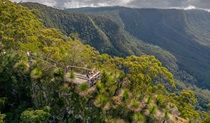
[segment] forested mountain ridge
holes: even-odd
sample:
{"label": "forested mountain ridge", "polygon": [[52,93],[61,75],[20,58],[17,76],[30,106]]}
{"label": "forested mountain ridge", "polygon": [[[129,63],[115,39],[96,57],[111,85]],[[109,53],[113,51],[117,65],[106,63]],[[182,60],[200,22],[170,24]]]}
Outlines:
{"label": "forested mountain ridge", "polygon": [[[36,3],[22,3],[22,5],[26,6],[31,9],[36,9],[40,11],[41,11],[41,18],[39,14],[38,16],[42,21],[45,26],[50,27],[55,27],[61,30],[64,34],[69,35],[73,33],[77,33],[79,34],[79,38],[83,39],[82,42],[86,44],[89,44],[94,47],[98,50],[103,53],[107,53],[114,56],[122,56],[124,57],[130,55],[155,54],[159,54],[156,52],[164,52],[166,56],[156,55],[158,57],[166,57],[169,59],[174,59],[173,55],[167,52],[156,46],[151,45],[147,44],[142,41],[141,42],[128,34],[127,32],[123,30],[122,26],[117,23],[111,19],[105,17],[97,16],[91,16],[83,14],[72,12],[74,13],[71,13],[49,7]],[[172,64],[171,66],[175,65],[176,64],[172,62],[167,64],[167,60],[162,59],[162,61],[166,63],[167,65]],[[171,60],[174,61],[176,60]]]}
{"label": "forested mountain ridge", "polygon": [[[101,54],[92,47],[88,45],[84,45],[77,39],[73,39],[64,35],[56,29],[44,27],[40,21],[31,13],[38,13],[34,10],[29,10],[25,7],[7,0],[0,0],[0,54],[0,122],[16,123],[19,122],[25,123],[42,122],[155,122],[181,122],[185,123],[190,122],[201,122],[205,123],[209,122],[210,117],[207,112],[198,113],[195,108],[197,101],[194,94],[191,90],[183,90],[179,95],[167,92],[165,88],[162,84],[155,84],[161,82],[170,84],[171,89],[175,87],[173,75],[153,56],[131,56],[124,58],[116,57],[112,57],[106,54]],[[80,66],[90,68],[97,67],[102,73],[101,78],[94,86],[90,87],[86,84],[76,85],[70,82],[65,81],[66,77],[74,79],[71,75],[75,72],[66,70],[67,65]],[[199,118],[202,117],[203,121]]]}
{"label": "forested mountain ridge", "polygon": [[[186,19],[192,17],[194,10],[191,11],[177,10],[141,9],[133,9],[122,7],[113,7],[91,8],[70,9],[69,12],[59,10],[36,3],[21,3],[31,9],[36,9],[42,12],[38,16],[47,27],[54,27],[58,28],[67,35],[70,35],[76,38],[78,37],[70,33],[78,33],[83,43],[88,44],[94,47],[102,53],[107,53],[111,55],[116,56],[138,55],[147,54],[156,56],[174,75],[177,86],[177,90],[187,89],[191,89],[195,92],[196,96],[199,100],[200,104],[203,108],[207,108],[206,105],[210,100],[210,91],[206,89],[203,90],[194,86],[195,84],[200,87],[206,87],[208,85],[208,55],[209,49],[205,47],[207,44],[200,43],[199,45],[197,42],[202,41],[195,37],[193,29],[199,27],[193,27],[192,23],[185,24]],[[195,10],[195,13],[199,13],[206,14],[206,12],[204,11]],[[209,21],[205,19],[201,23],[206,23]],[[185,28],[187,24],[192,29]],[[202,32],[207,32],[204,27]],[[190,22],[195,23],[191,18]],[[183,41],[183,39],[187,39],[187,41]],[[206,65],[207,67],[201,67]],[[206,81],[203,81],[205,77]]]}
{"label": "forested mountain ridge", "polygon": [[[127,48],[121,45],[117,45],[117,43],[116,39],[111,39],[113,34],[119,34],[122,39],[122,41],[124,41],[123,38],[125,38],[125,36],[120,33],[119,32],[119,26],[111,21],[111,20],[101,17],[93,18],[87,15],[82,14],[65,12],[61,10],[53,9],[36,3],[30,4],[29,2],[28,8],[37,9],[43,12],[41,13],[44,18],[41,18],[45,26],[59,28],[64,34],[69,35],[72,33],[79,33],[81,39],[81,36],[83,40],[84,42],[83,43],[89,44],[93,46],[102,52],[112,54],[116,56],[124,56],[130,54],[134,54],[132,50],[130,49],[134,49],[132,47],[128,48],[130,50],[128,51],[126,50],[122,51],[123,48]],[[110,36],[106,34],[105,33],[96,23],[95,19],[97,19],[100,23],[100,19],[107,23],[106,24],[107,28],[112,28],[112,32],[110,32]],[[27,5],[28,3],[23,3],[23,5]],[[121,51],[117,49],[122,48]],[[125,43],[127,43],[127,42],[123,42]],[[57,14],[52,14],[55,13]],[[53,18],[55,19],[50,19]]]}
{"label": "forested mountain ridge", "polygon": [[210,51],[209,45],[210,41],[209,33],[210,19],[210,13],[206,11],[200,10],[192,10],[162,9],[135,9],[120,7],[116,7],[108,8],[110,7],[104,8],[88,8],[68,10],[71,11],[85,13],[96,15],[110,16],[110,13],[117,13],[124,25],[125,30],[129,32],[133,36],[143,41],[160,47],[169,52],[175,56],[177,60],[177,64],[179,64],[179,68],[185,71],[196,78],[198,83],[195,84],[200,87],[208,87],[209,82],[210,78],[209,77],[210,69],[209,65],[210,61],[209,55]]}

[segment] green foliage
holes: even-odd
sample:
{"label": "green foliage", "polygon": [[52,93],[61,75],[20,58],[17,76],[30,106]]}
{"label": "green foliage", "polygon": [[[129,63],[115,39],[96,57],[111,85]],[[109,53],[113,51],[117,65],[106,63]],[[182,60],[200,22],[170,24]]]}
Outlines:
{"label": "green foliage", "polygon": [[210,121],[210,115],[206,117],[202,123],[209,123]]}
{"label": "green foliage", "polygon": [[126,76],[127,75],[121,72],[118,77],[121,82]]}
{"label": "green foliage", "polygon": [[56,68],[53,72],[53,76],[56,77],[64,78],[64,70],[63,72],[62,68]]}
{"label": "green foliage", "polygon": [[18,70],[16,71],[23,72],[27,72],[29,69],[29,64],[26,63],[28,62],[22,61],[18,61],[20,62],[16,63],[14,67]]}
{"label": "green foliage", "polygon": [[183,104],[184,103],[188,103],[193,104],[197,103],[197,101],[193,92],[194,91],[189,90],[185,90],[181,92],[180,97],[179,97]]}
{"label": "green foliage", "polygon": [[134,114],[133,119],[134,122],[144,122],[144,117],[141,113],[137,112],[139,113]]}
{"label": "green foliage", "polygon": [[102,82],[106,83],[109,79],[109,77],[107,73],[105,71],[104,73],[103,71],[102,76],[101,78]]}
{"label": "green foliage", "polygon": [[129,97],[129,92],[128,94],[129,90],[127,89],[125,89],[122,96],[122,100],[124,101],[128,99]]}
{"label": "green foliage", "polygon": [[207,105],[210,109],[210,103],[209,103]]}
{"label": "green foliage", "polygon": [[75,78],[74,73],[74,71],[72,69],[69,74],[69,76],[72,80],[73,79]]}
{"label": "green foliage", "polygon": [[5,114],[1,114],[1,111],[0,113],[0,123],[4,123],[4,118],[7,116]]}
{"label": "green foliage", "polygon": [[0,112],[2,110],[6,103],[7,99],[8,98],[0,98]]}
{"label": "green foliage", "polygon": [[154,106],[150,108],[149,109],[149,114],[152,115],[156,114],[157,110],[157,108],[158,107]]}
{"label": "green foliage", "polygon": [[107,102],[108,101],[107,98],[102,95],[98,95],[96,98],[95,102],[93,103],[98,107],[104,106]]}
{"label": "green foliage", "polygon": [[36,79],[40,78],[43,74],[42,70],[38,69],[40,68],[35,68],[35,69],[31,71],[31,78]]}
{"label": "green foliage", "polygon": [[96,85],[96,88],[100,91],[104,89],[104,85],[100,83]]}
{"label": "green foliage", "polygon": [[82,83],[80,86],[80,90],[82,91],[86,91],[88,89],[88,85],[86,83]]}
{"label": "green foliage", "polygon": [[[81,39],[82,43],[89,44],[94,47],[102,53],[107,53],[113,56],[125,56],[146,54],[153,55],[161,61],[163,65],[167,67],[173,74],[176,80],[180,81],[182,86],[178,87],[178,91],[186,89],[192,89],[198,98],[200,104],[205,110],[206,104],[210,101],[209,97],[210,93],[209,89],[203,90],[202,89],[210,86],[208,82],[210,78],[207,71],[210,71],[209,62],[209,42],[208,44],[210,38],[208,28],[202,28],[209,26],[209,13],[204,11],[193,11],[161,10],[155,9],[151,10],[143,9],[130,9],[121,7],[91,8],[86,8],[72,9],[63,11],[35,3],[21,3],[31,9],[34,14],[34,9],[38,9],[40,13],[35,12],[35,15],[42,20],[45,26],[49,27],[58,28],[64,33],[71,36],[72,38],[77,40]],[[174,86],[173,79],[168,79],[172,84],[164,83],[168,91],[177,91],[170,88],[171,84]],[[151,68],[150,72],[156,73],[158,71]],[[158,27],[160,31],[157,31],[152,27]],[[172,74],[168,73],[169,78],[172,78]],[[200,88],[194,86],[195,82]],[[174,15],[175,19],[170,16]],[[77,56],[79,55],[73,55],[70,57]],[[156,22],[157,19],[161,21]],[[185,88],[181,87],[186,86]],[[206,16],[199,16],[204,15]]]}
{"label": "green foliage", "polygon": [[152,102],[152,98],[150,97],[148,97],[147,102],[147,104],[150,104]]}
{"label": "green foliage", "polygon": [[[161,112],[174,107],[166,107],[171,103],[175,104],[178,108],[182,117],[197,121],[198,117],[194,105],[196,101],[195,95],[190,91],[185,91],[181,92],[180,96],[170,94],[161,83],[167,83],[170,87],[174,88],[174,80],[173,76],[166,68],[162,66],[162,63],[153,56],[144,55],[142,56],[131,56],[123,58],[110,56],[107,54],[101,54],[93,48],[87,45],[83,45],[78,37],[73,36],[75,40],[65,36],[56,29],[51,29],[44,27],[32,13],[33,12],[37,13],[12,2],[6,0],[6,5],[0,6],[1,11],[0,33],[3,38],[2,44],[0,48],[4,49],[6,53],[0,51],[0,97],[5,97],[0,99],[1,113],[6,114],[5,122],[50,122],[49,120],[56,120],[59,122],[103,122],[107,121],[114,122],[142,122],[146,121],[150,118],[158,123],[168,115],[174,115],[170,112],[165,112],[165,116],[160,114],[160,118],[156,118],[156,112]],[[69,78],[74,78],[73,70],[68,74],[68,65],[92,68],[97,68],[103,72],[96,84],[89,88],[87,84],[76,85],[68,81]],[[96,32],[103,36],[103,39],[107,39],[107,44],[109,44],[107,37],[103,32],[98,26],[99,24],[90,18],[84,18],[96,28]],[[114,32],[118,30],[117,26],[112,24],[110,20],[103,20],[110,22]],[[75,18],[80,18],[80,15],[76,13]],[[5,115],[0,115],[0,119],[3,120]],[[84,29],[83,26],[79,29]]]}
{"label": "green foliage", "polygon": [[159,95],[156,97],[156,101],[157,105],[162,106],[163,105],[165,101],[165,97],[163,95]]}
{"label": "green foliage", "polygon": [[180,96],[176,96],[175,99],[178,101],[176,102],[179,110],[180,110],[181,114],[182,117],[187,118],[191,121],[197,121],[199,119],[199,115],[198,112],[195,111],[195,107],[193,106],[196,102],[197,104],[197,99],[195,97],[194,93],[190,90],[183,90],[180,94]]}
{"label": "green foliage", "polygon": [[136,108],[139,106],[139,105],[135,99],[134,99],[132,100],[131,101],[131,107]]}
{"label": "green foliage", "polygon": [[164,112],[164,118],[167,119],[169,118],[169,112],[170,111],[166,110]]}
{"label": "green foliage", "polygon": [[35,110],[29,109],[25,111],[22,113],[20,119],[21,117],[22,123],[31,123],[35,122],[38,123],[45,122],[47,123],[50,117],[50,112],[49,114],[50,108],[48,107],[44,107],[43,110]]}

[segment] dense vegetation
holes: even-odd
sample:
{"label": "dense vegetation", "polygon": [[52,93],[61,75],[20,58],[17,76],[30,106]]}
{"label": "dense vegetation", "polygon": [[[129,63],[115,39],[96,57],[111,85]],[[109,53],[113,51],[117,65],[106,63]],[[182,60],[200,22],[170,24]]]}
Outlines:
{"label": "dense vegetation", "polygon": [[[104,18],[102,17],[98,17],[94,19],[87,15],[76,13],[71,13],[60,10],[55,9],[48,7],[35,3],[24,3],[22,4],[32,9],[37,9],[40,11],[42,11],[41,16],[42,14],[41,18],[43,23],[46,27],[52,27],[59,28],[63,33],[67,35],[71,35],[71,33],[79,33],[79,37],[84,40],[81,41],[94,47],[100,51],[100,52],[107,53],[111,54],[115,56],[123,56],[127,55],[134,54],[135,50],[139,50],[137,48],[133,49],[131,46],[127,47],[124,46],[129,43],[125,40],[125,36],[121,33],[120,34],[119,26],[115,23],[114,23],[109,19]],[[107,30],[110,30],[109,34],[102,29],[96,22],[95,19],[98,19],[98,22],[102,21],[106,23],[103,23]],[[115,37],[118,39],[113,39],[113,35],[120,35]],[[126,50],[121,50],[123,49],[128,49]],[[124,42],[125,44],[121,43]],[[116,41],[119,40],[121,41]]]}
{"label": "dense vegetation", "polygon": [[[164,121],[173,122],[201,122],[208,123],[210,118],[207,112],[200,113],[196,112],[194,107],[197,102],[194,93],[190,90],[184,90],[178,95],[166,91],[164,85],[157,83],[168,83],[171,88],[175,88],[173,75],[153,56],[144,55],[139,57],[135,56],[131,56],[124,58],[116,57],[112,57],[106,54],[101,54],[93,48],[87,45],[83,45],[78,39],[74,39],[65,36],[56,29],[44,27],[40,21],[31,13],[38,11],[30,10],[8,0],[0,0],[0,83],[0,122],[16,123],[19,122],[25,123],[44,122],[134,122],[160,122]],[[103,71],[101,78],[94,87],[89,87],[85,84],[77,85],[65,82],[65,76],[69,71],[65,71],[67,65],[71,65],[82,66],[91,68],[96,67]],[[202,122],[200,118],[204,119]]]}
{"label": "dense vegetation", "polygon": [[[187,10],[189,11],[182,10],[170,9],[166,10],[156,9],[133,9],[121,7],[116,7],[109,8],[92,8],[74,9],[69,11],[81,12],[96,15],[101,15],[110,17],[110,13],[114,15],[118,14],[119,19],[124,25],[125,30],[138,39],[151,44],[156,45],[169,52],[176,58],[176,62],[178,65],[179,69],[185,71],[191,75],[195,79],[189,79],[188,82],[196,84],[199,87],[208,89],[210,88],[209,81],[210,80],[209,75],[209,56],[210,50],[209,45],[210,39],[209,35],[210,17],[210,13],[205,11],[199,10]],[[168,67],[174,67],[173,65]],[[175,72],[172,73],[176,74]]]}
{"label": "dense vegetation", "polygon": [[[196,107],[198,109],[202,108],[207,109],[206,105],[210,100],[210,91],[204,88],[208,87],[208,67],[209,59],[208,52],[209,49],[207,48],[209,39],[208,36],[208,28],[201,28],[205,25],[208,27],[209,23],[208,19],[209,15],[207,12],[203,11],[166,10],[150,9],[130,9],[122,7],[113,7],[91,8],[70,9],[69,12],[56,9],[35,3],[23,3],[23,5],[31,9],[38,9],[42,15],[34,13],[38,17],[41,19],[45,26],[59,28],[64,34],[69,35],[73,38],[81,38],[84,44],[88,44],[94,47],[102,53],[107,53],[113,56],[122,56],[137,55],[137,56],[145,54],[153,55],[161,61],[173,74],[178,87],[172,92],[178,93],[184,89],[189,89],[194,91],[199,103]],[[77,31],[78,35],[71,35]],[[165,85],[168,91],[173,91],[168,89],[167,85]],[[200,89],[196,86],[202,87]]]}
{"label": "dense vegetation", "polygon": [[210,17],[210,13],[205,11],[199,10],[189,10],[187,11],[183,10],[169,9],[165,10],[157,9],[135,9],[120,7],[107,7],[103,8],[86,8],[69,10],[67,11],[72,11],[86,13],[94,15],[101,15],[110,17],[110,13],[113,15],[118,15],[119,19],[124,25],[125,30],[138,39],[151,44],[156,45],[160,47],[174,55],[177,60],[178,61],[174,61],[178,64],[180,70],[184,70],[195,78],[193,79],[187,80],[192,83],[193,80],[198,87],[205,88],[210,88],[209,81],[210,80],[209,75],[209,55],[210,51],[209,44],[210,40],[209,33]]}

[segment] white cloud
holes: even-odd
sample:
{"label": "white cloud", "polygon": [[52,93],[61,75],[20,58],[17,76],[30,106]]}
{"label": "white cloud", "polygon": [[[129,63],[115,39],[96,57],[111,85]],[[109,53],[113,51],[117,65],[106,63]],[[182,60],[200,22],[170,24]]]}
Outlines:
{"label": "white cloud", "polygon": [[10,0],[13,2],[35,2],[43,4],[49,6],[56,6],[57,2],[56,4],[56,0]]}
{"label": "white cloud", "polygon": [[183,8],[186,10],[198,8],[202,8],[209,11],[208,9],[210,9],[210,0],[12,0],[10,1],[21,2],[19,1],[26,2],[36,2],[44,4],[50,6],[55,6],[59,8],[65,8],[63,7],[70,8],[89,7],[108,6],[122,6],[140,8],[175,8]]}
{"label": "white cloud", "polygon": [[191,5],[183,9],[185,10],[189,10],[196,9],[196,7]]}

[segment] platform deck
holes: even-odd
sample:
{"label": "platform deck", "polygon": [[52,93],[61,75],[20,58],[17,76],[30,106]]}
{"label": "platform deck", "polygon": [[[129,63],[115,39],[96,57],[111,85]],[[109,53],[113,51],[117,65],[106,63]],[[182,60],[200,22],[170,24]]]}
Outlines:
{"label": "platform deck", "polygon": [[96,73],[91,76],[90,75],[88,79],[87,75],[75,72],[74,75],[74,79],[69,78],[69,74],[66,74],[65,77],[65,81],[70,82],[76,84],[80,84],[85,83],[90,84],[91,82],[91,80],[97,80],[99,77],[101,73],[99,72]]}

